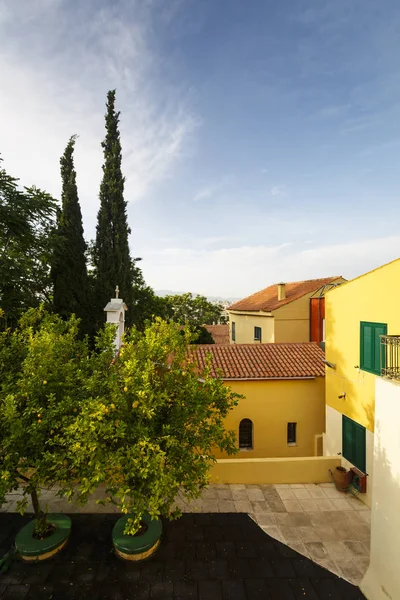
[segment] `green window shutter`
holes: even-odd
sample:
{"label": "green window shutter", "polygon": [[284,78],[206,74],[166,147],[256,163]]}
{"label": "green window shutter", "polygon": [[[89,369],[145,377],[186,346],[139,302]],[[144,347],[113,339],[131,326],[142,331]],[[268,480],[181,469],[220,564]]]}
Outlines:
{"label": "green window shutter", "polygon": [[352,455],[352,421],[343,415],[342,418],[342,453],[343,457],[349,460]]}
{"label": "green window shutter", "polygon": [[366,428],[344,415],[342,415],[342,456],[346,459],[353,465],[365,473],[366,470]]}
{"label": "green window shutter", "polygon": [[381,371],[380,344],[380,335],[387,335],[387,325],[382,323],[360,322],[360,368],[365,371],[380,375]]}
{"label": "green window shutter", "polygon": [[372,371],[374,362],[373,359],[373,327],[371,323],[361,322],[360,333],[360,366],[362,370]]}
{"label": "green window shutter", "polygon": [[[375,324],[374,327],[374,367],[373,369],[375,373],[379,374],[381,373],[381,369],[380,350],[381,352],[380,343],[380,335],[387,335],[387,325],[383,324]],[[384,351],[384,348],[381,349]]]}
{"label": "green window shutter", "polygon": [[357,423],[354,423],[354,459],[353,464],[359,469],[364,472],[366,471],[366,429],[362,426]]}

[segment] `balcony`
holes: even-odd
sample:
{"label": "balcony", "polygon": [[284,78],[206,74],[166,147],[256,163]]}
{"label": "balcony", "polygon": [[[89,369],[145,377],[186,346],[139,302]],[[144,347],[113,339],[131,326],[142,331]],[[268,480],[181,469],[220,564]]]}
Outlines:
{"label": "balcony", "polygon": [[395,379],[400,381],[400,335],[381,335],[380,339],[381,375],[388,378]]}

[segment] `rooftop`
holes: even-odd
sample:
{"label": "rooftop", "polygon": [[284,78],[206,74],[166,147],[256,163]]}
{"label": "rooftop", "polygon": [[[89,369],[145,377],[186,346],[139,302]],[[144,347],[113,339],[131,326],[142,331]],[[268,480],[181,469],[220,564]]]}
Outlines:
{"label": "rooftop", "polygon": [[215,344],[218,345],[226,345],[230,344],[229,331],[229,324],[219,324],[217,325],[206,325],[204,326],[207,330],[212,336]]}
{"label": "rooftop", "polygon": [[262,311],[269,312],[289,303],[307,294],[314,292],[324,285],[334,282],[342,276],[331,276],[333,277],[293,282],[285,283],[285,290],[286,298],[282,300],[278,300],[278,284],[274,284],[243,299],[231,305],[227,310],[252,311]]}
{"label": "rooftop", "polygon": [[199,345],[192,348],[192,356],[202,371],[205,367],[208,354],[212,356],[212,375],[224,379],[279,379],[312,378],[325,376],[324,353],[315,342],[304,342],[302,343],[252,344],[210,345]]}

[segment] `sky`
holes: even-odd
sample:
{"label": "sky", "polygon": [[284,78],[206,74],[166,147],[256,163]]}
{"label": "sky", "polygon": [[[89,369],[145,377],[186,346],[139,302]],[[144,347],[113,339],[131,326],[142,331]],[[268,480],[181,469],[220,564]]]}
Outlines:
{"label": "sky", "polygon": [[153,288],[239,298],[277,282],[341,275],[349,279],[400,256],[400,5],[397,0],[284,0],[0,0],[0,150],[6,170],[26,185],[34,184],[59,198],[61,190],[59,159],[70,136],[78,133],[75,160],[86,240],[94,238],[99,199],[106,92],[117,88],[116,106],[121,112],[120,126],[132,257],[141,257],[144,277]]}

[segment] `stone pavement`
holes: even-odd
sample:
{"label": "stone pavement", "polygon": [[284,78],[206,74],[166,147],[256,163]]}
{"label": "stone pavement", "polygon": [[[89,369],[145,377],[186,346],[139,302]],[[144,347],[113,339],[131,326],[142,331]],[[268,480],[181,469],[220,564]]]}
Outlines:
{"label": "stone pavement", "polygon": [[[164,523],[162,543],[154,555],[146,561],[137,564],[119,559],[112,550],[111,530],[119,515],[111,514],[73,514],[71,536],[67,546],[53,558],[42,563],[28,564],[16,559],[5,574],[0,575],[0,600],[7,600],[192,600],[299,600],[305,598],[312,600],[366,600],[359,589],[268,535],[246,514],[184,514],[180,520]],[[16,533],[29,519],[14,513],[0,513],[0,553],[4,553],[12,545]]]}
{"label": "stone pavement", "polygon": [[[261,485],[228,484],[210,485],[203,493],[201,498],[189,504],[179,497],[176,502],[184,513],[246,513],[271,537],[282,542],[304,556],[311,559],[323,567],[358,586],[369,565],[370,511],[359,499],[337,491],[332,483],[321,484]],[[97,505],[94,501],[102,496],[99,492],[84,508],[69,504],[66,500],[55,497],[54,491],[43,491],[42,499],[51,512],[86,513],[118,513],[117,507]],[[15,511],[17,500],[21,498],[21,494],[9,495],[9,503],[3,506],[2,511]]]}

